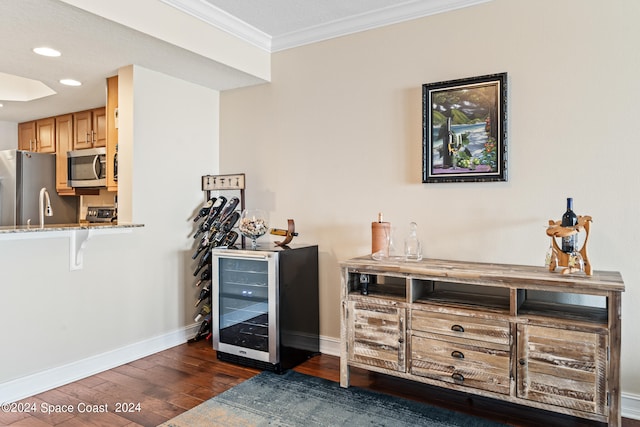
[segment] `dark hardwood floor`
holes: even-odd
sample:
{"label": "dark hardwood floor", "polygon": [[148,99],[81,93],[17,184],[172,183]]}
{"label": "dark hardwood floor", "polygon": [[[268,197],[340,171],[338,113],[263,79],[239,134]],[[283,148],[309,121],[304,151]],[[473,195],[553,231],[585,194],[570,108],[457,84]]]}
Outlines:
{"label": "dark hardwood floor", "polygon": [[[0,413],[0,425],[30,427],[53,426],[63,427],[90,426],[155,426],[174,417],[212,397],[257,374],[258,370],[218,361],[208,340],[190,344],[184,344],[20,401],[13,407],[20,412],[5,412],[6,406]],[[601,425],[582,420],[472,396],[351,368],[351,382],[353,386],[362,387],[472,414],[519,427],[584,426]],[[339,357],[319,355],[296,367],[296,371],[339,382]],[[623,427],[640,427],[640,421],[623,419]]]}

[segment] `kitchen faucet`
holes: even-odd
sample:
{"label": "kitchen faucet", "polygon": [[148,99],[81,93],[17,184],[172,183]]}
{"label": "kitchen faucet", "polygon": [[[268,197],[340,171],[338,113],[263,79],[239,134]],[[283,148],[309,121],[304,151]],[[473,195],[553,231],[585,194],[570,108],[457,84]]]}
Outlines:
{"label": "kitchen faucet", "polygon": [[[40,190],[39,199],[39,210],[40,228],[43,229],[44,227],[44,216],[49,216],[49,217],[53,215],[53,211],[51,206],[50,196],[45,186]],[[46,197],[46,208],[44,205],[44,200]]]}

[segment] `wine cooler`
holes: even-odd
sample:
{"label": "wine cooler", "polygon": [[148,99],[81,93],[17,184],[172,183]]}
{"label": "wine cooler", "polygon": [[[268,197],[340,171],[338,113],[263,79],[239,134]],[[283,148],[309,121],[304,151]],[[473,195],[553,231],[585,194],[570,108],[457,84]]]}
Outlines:
{"label": "wine cooler", "polygon": [[225,249],[212,249],[212,323],[213,345],[219,359],[281,373],[319,352],[318,258],[318,246],[298,246],[289,248]]}

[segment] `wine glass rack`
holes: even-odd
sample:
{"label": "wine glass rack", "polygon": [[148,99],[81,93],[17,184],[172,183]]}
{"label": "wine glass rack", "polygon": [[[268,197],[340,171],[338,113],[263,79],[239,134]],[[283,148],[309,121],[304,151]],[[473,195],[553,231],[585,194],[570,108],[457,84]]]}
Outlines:
{"label": "wine glass rack", "polygon": [[592,274],[592,266],[588,258],[587,247],[592,220],[592,216],[578,216],[577,225],[569,227],[563,226],[561,221],[549,220],[549,225],[546,232],[551,239],[551,246],[553,254],[549,264],[549,271],[553,272],[558,267],[564,267],[561,271],[562,275],[576,272],[581,270],[572,265],[571,260],[571,254],[562,251],[555,239],[571,236],[583,231],[585,232],[585,238],[581,247],[578,251],[582,257],[584,264],[584,273],[590,277]]}

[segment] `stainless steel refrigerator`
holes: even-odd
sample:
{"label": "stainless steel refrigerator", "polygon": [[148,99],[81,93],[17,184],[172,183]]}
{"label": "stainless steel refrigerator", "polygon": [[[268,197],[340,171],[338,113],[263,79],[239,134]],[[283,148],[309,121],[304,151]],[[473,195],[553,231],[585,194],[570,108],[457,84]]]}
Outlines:
{"label": "stainless steel refrigerator", "polygon": [[0,151],[0,226],[27,225],[29,220],[32,227],[39,227],[40,218],[39,205],[40,189],[46,188],[50,198],[53,216],[44,217],[44,224],[69,224],[78,222],[78,197],[72,196],[59,197],[56,191],[56,160],[54,154],[37,153],[12,149]]}

